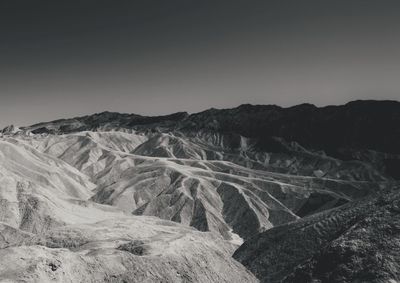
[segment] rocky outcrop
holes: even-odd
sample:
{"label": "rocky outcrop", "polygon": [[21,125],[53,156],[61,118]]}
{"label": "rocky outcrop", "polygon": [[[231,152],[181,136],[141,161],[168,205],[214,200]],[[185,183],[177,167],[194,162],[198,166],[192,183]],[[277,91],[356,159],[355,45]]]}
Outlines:
{"label": "rocky outcrop", "polygon": [[235,252],[234,257],[244,265],[263,282],[396,282],[400,279],[399,252],[399,242],[400,196],[397,186],[390,191],[383,191],[342,207],[304,218],[295,222],[271,229],[254,237],[245,243]]}

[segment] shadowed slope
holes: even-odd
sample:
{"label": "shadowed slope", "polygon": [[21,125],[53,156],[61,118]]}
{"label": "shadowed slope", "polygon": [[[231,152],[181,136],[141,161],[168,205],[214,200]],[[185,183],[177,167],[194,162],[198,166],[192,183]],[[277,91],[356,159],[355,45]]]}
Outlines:
{"label": "shadowed slope", "polygon": [[[252,238],[241,246],[234,254],[234,258],[241,262],[263,282],[316,282],[353,282],[357,280],[362,280],[370,282],[387,282],[399,280],[399,267],[398,224],[400,195],[395,187],[394,192],[382,191],[350,204],[302,219],[298,221],[271,229]],[[381,256],[377,259],[377,253]]]}

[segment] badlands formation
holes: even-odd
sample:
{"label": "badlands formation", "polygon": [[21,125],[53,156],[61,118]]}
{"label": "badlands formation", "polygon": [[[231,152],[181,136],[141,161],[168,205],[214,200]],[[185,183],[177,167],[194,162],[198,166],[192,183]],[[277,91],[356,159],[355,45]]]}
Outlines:
{"label": "badlands formation", "polygon": [[400,199],[399,195],[400,161],[400,103],[388,101],[356,101],[345,105],[320,108],[306,104],[289,108],[243,105],[233,109],[213,109],[190,115],[184,112],[155,117],[105,112],[87,116],[42,123],[20,128],[9,126],[0,133],[0,282],[398,282],[400,278]]}

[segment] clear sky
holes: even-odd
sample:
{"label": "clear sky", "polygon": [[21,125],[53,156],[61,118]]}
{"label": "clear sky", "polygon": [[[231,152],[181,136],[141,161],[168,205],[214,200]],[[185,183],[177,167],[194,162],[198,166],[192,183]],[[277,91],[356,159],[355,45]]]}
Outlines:
{"label": "clear sky", "polygon": [[242,103],[290,105],[306,102],[318,105],[340,104],[357,99],[400,99],[400,6],[399,1],[355,0],[276,1],[163,0],[124,1],[114,0],[57,0],[45,1],[1,0],[0,5],[0,127],[10,124],[25,125],[47,120],[93,113],[106,110],[151,115],[164,114],[180,111],[197,112],[211,107],[220,108],[234,107]]}

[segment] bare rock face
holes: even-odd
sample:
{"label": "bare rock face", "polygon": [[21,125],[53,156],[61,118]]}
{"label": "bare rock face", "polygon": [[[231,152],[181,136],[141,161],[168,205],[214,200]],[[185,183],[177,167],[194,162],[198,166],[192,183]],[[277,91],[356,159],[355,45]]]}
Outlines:
{"label": "bare rock face", "polygon": [[400,221],[399,198],[390,199],[389,196],[379,204],[382,206],[355,225],[343,235],[336,239],[314,256],[306,263],[299,266],[289,275],[284,280],[284,282],[314,281],[329,282],[354,282],[358,280],[368,282],[395,282],[400,280],[400,237],[399,233],[400,229]]}
{"label": "bare rock face", "polygon": [[263,282],[397,282],[400,278],[399,227],[400,212],[399,208],[400,196],[397,186],[390,192],[384,191],[339,208],[317,214],[289,224],[274,228],[258,235],[246,242],[235,252],[234,257],[244,265]]}

